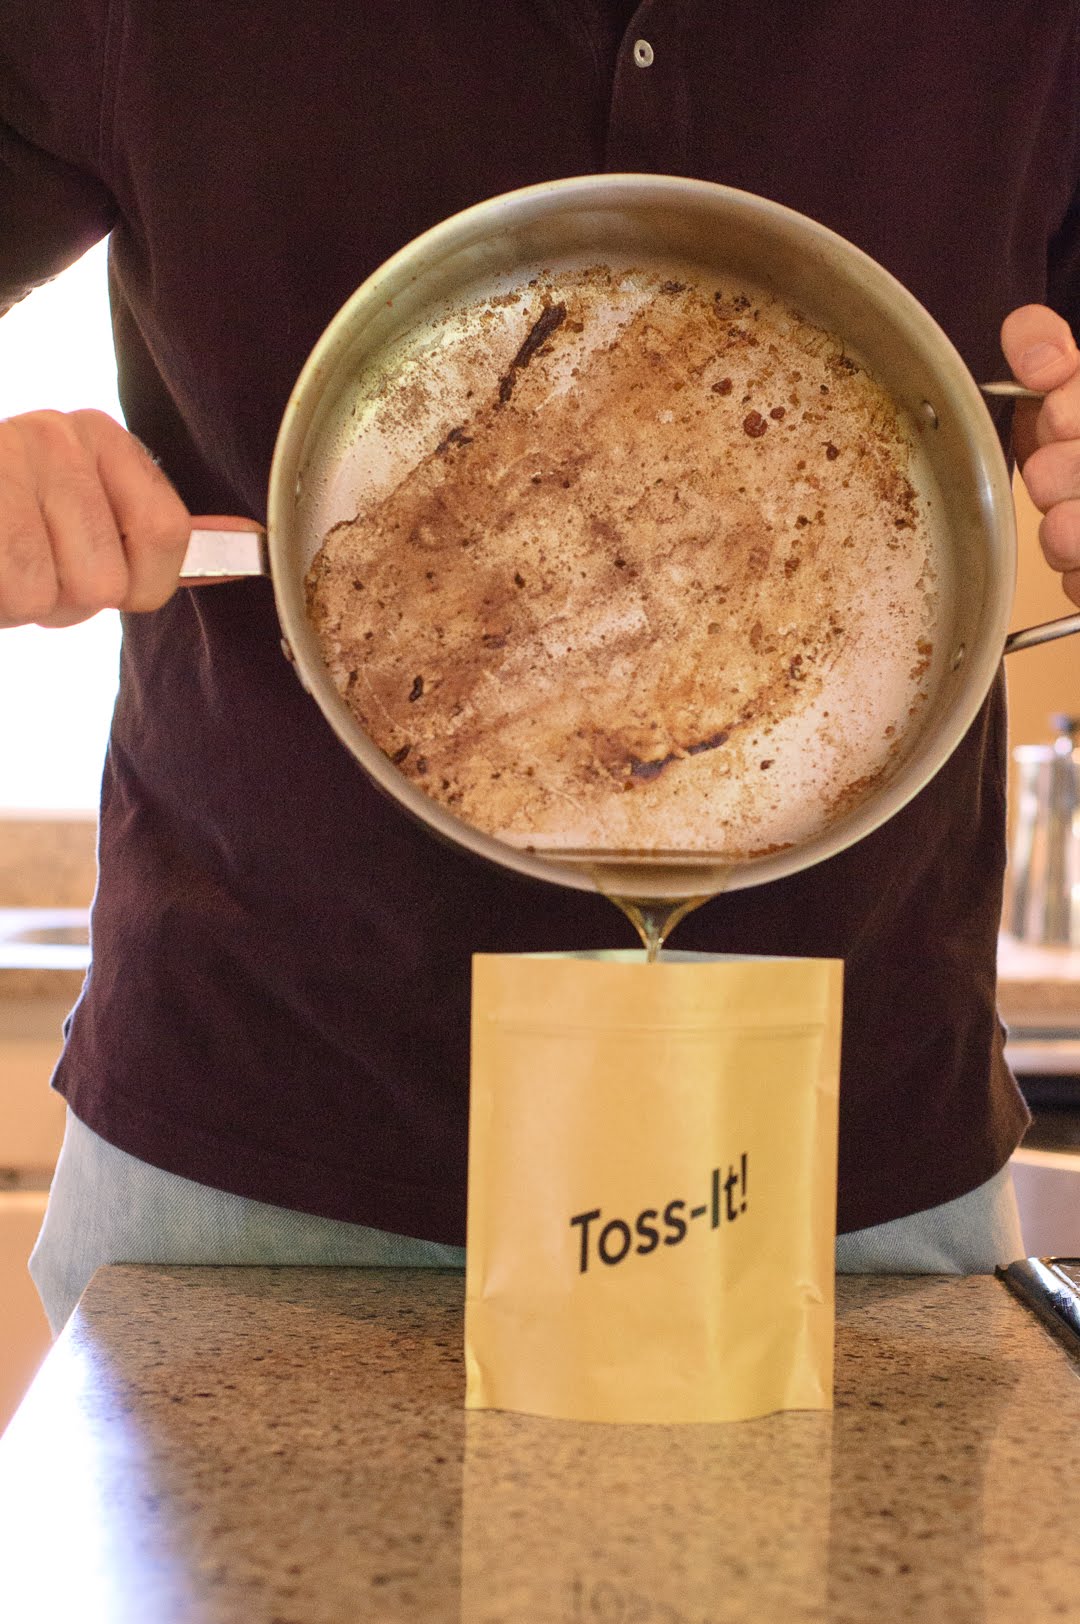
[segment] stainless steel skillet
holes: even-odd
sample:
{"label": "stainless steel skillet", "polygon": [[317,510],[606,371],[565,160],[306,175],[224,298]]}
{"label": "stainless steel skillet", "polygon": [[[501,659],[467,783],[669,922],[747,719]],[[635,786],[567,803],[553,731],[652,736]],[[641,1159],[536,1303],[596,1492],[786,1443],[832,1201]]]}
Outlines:
{"label": "stainless steel skillet", "polygon": [[[284,413],[271,468],[266,534],[253,531],[195,532],[183,574],[189,581],[270,572],[287,654],[330,725],[378,785],[437,833],[509,869],[582,889],[597,888],[597,874],[581,864],[557,861],[487,835],[459,818],[404,776],[359,726],[332,680],[306,609],[305,576],[328,531],[356,514],[373,482],[386,481],[388,447],[370,432],[372,404],[405,392],[418,367],[437,367],[462,312],[525,286],[535,277],[598,263],[619,267],[688,268],[702,277],[733,277],[778,295],[826,329],[877,378],[913,429],[926,478],[936,493],[938,544],[948,587],[934,637],[938,650],[931,692],[882,781],[828,826],[786,848],[732,863],[697,853],[635,873],[637,895],[691,896],[718,885],[736,889],[782,877],[831,856],[866,835],[906,804],[944,764],[973,720],[994,678],[1003,652],[1080,629],[1080,615],[1007,637],[1016,570],[1015,516],[1008,469],[979,387],[946,336],[916,300],[878,264],[824,227],[777,204],[710,183],[650,175],[602,175],[552,182],[490,200],[444,222],[400,251],[360,287],[329,325],[305,365]],[[406,410],[397,419],[407,441],[410,421]]]}

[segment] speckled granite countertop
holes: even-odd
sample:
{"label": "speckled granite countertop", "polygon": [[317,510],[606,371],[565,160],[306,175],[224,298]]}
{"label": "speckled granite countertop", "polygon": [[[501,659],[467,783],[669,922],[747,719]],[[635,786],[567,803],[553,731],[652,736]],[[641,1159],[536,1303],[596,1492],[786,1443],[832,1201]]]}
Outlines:
{"label": "speckled granite countertop", "polygon": [[173,1269],[126,1265],[99,1273],[0,1445],[0,1613],[20,1624],[355,1624],[365,1620],[463,1624],[747,1624],[751,1621],[1039,1621],[1080,1615],[1080,1487],[1076,1465],[1080,1396],[1077,1366],[995,1279],[873,1278],[839,1280],[836,1409],[715,1427],[605,1427],[463,1411],[462,1280],[456,1274],[323,1269]]}

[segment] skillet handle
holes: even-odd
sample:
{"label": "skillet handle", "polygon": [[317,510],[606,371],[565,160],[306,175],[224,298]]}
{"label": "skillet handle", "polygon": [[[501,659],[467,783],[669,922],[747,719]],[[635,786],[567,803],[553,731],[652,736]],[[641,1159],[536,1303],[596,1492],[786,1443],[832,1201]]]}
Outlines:
{"label": "skillet handle", "polygon": [[979,384],[981,392],[988,397],[1031,400],[1041,400],[1045,398],[1045,392],[1030,389],[1011,379]]}
{"label": "skillet handle", "polygon": [[209,585],[270,574],[266,531],[247,520],[214,517],[196,519],[180,571],[180,584],[191,587]]}
{"label": "skillet handle", "polygon": [[1072,615],[1011,633],[1006,639],[1004,653],[1008,654],[1080,632],[1080,613]]}
{"label": "skillet handle", "polygon": [[[247,578],[270,576],[266,531],[248,521],[230,520],[224,523],[219,520],[206,520],[192,530],[180,573],[180,583],[192,587],[211,585]],[[1008,654],[1080,632],[1080,613],[1011,633],[1006,639],[1004,653]]]}

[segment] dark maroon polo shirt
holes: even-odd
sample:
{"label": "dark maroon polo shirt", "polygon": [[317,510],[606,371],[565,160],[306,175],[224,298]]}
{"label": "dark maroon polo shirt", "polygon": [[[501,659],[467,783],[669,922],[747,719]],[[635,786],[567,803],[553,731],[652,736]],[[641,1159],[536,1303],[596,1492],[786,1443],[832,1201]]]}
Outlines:
{"label": "dark maroon polo shirt", "polygon": [[[1075,202],[1078,165],[1077,7],[1066,0],[684,0],[626,4],[557,0],[223,4],[209,0],[0,0],[0,303],[50,275],[109,230],[122,396],[131,427],[156,452],[193,511],[263,514],[271,452],[286,398],[313,342],[349,293],[392,251],[454,210],[525,183],[605,169],[704,176],[777,199],[827,223],[882,261],[931,309],[980,379],[1001,374],[997,329],[1009,308],[1036,299],[1080,315]],[[606,901],[498,873],[432,839],[369,785],[282,659],[270,585],[250,581],[209,591],[181,590],[162,611],[126,620],[121,686],[104,778],[92,971],[74,1016],[56,1084],[91,1128],[127,1151],[178,1174],[274,1203],[453,1242],[464,1238],[470,953],[631,945],[630,928]],[[793,879],[718,899],[679,929],[684,948],[842,957],[847,965],[838,1224],[855,1229],[960,1195],[999,1169],[1023,1132],[1026,1111],[1005,1066],[993,993],[1004,855],[1005,722],[998,690],[939,777],[886,826],[851,850]],[[652,66],[635,65],[637,39],[652,44]]]}

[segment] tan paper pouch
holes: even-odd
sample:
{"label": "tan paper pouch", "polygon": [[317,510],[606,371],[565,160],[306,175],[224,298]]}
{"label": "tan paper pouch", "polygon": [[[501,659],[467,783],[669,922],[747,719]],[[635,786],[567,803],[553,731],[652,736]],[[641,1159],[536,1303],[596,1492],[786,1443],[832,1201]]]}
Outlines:
{"label": "tan paper pouch", "polygon": [[785,1409],[830,1407],[832,1388],[837,1118],[842,986],[840,961],[667,953],[652,965],[630,952],[575,955],[480,955],[474,956],[465,1335],[468,1408],[495,1408],[579,1421],[695,1422],[739,1419]]}

